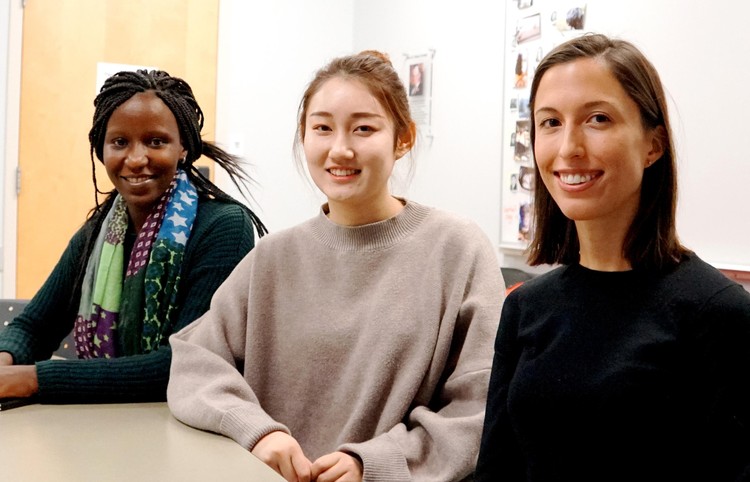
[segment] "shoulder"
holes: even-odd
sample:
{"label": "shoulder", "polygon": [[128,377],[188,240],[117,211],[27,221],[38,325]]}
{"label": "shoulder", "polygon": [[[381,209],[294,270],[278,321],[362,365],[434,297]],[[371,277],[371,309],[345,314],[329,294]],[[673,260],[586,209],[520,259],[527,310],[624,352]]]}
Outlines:
{"label": "shoulder", "polygon": [[228,202],[211,199],[200,199],[199,204],[193,229],[193,233],[199,233],[206,230],[216,231],[217,230],[248,234],[252,235],[253,230],[251,217],[248,208],[236,202]]}
{"label": "shoulder", "polygon": [[663,275],[662,283],[666,289],[688,298],[708,298],[726,289],[734,287],[742,289],[739,284],[727,277],[717,269],[704,261],[695,254],[689,254],[674,268]]}
{"label": "shoulder", "polygon": [[470,219],[453,212],[437,208],[425,206],[411,201],[408,203],[423,213],[423,220],[421,228],[421,235],[430,237],[432,239],[456,242],[463,246],[476,244],[489,245],[490,241],[486,234],[477,223]]}
{"label": "shoulder", "polygon": [[549,296],[554,292],[560,290],[565,281],[565,273],[568,266],[559,266],[545,273],[537,275],[530,279],[524,282],[508,294],[508,299],[518,300],[526,298],[531,298],[538,297],[545,298]]}
{"label": "shoulder", "polygon": [[213,199],[208,199],[200,198],[196,218],[196,222],[204,222],[218,219],[222,219],[228,216],[235,221],[245,219],[250,222],[250,213],[248,208],[238,202],[230,202]]}
{"label": "shoulder", "polygon": [[297,225],[268,233],[258,241],[256,248],[262,251],[285,250],[296,244],[304,244],[308,242],[311,235],[312,227],[315,217]]}
{"label": "shoulder", "polygon": [[750,314],[750,294],[740,285],[727,277],[717,269],[704,261],[694,254],[690,254],[671,272],[664,277],[664,289],[673,294],[674,298],[681,299],[684,304],[694,306],[697,310],[736,309],[743,310]]}
{"label": "shoulder", "polygon": [[201,199],[188,243],[188,249],[196,249],[200,246],[216,246],[233,245],[241,251],[248,251],[255,245],[254,230],[251,217],[247,208],[239,203],[227,202],[211,199]]}

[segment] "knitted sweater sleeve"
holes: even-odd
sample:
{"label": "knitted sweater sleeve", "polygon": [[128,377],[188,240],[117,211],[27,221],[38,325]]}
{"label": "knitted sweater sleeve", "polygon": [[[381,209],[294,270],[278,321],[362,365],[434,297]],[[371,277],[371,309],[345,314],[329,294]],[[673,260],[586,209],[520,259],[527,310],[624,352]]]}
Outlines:
{"label": "knitted sweater sleeve", "polygon": [[[478,229],[473,233],[474,240],[463,243],[462,249],[471,253],[463,276],[458,270],[448,270],[451,279],[459,284],[452,289],[462,294],[455,316],[455,323],[443,323],[434,355],[433,367],[437,369],[427,374],[423,387],[402,422],[383,434],[361,443],[344,444],[338,449],[358,455],[364,464],[364,481],[425,481],[470,479],[475,468],[481,436],[492,357],[492,340],[497,331],[504,294],[503,283],[496,257],[489,241]],[[431,377],[438,377],[438,382],[432,385]]]}
{"label": "knitted sweater sleeve", "polygon": [[[63,313],[62,309],[72,294],[73,279],[83,250],[82,239],[75,237],[50,277],[21,316],[12,323],[19,325],[13,348],[9,349],[16,364],[36,363],[39,386],[39,398],[42,403],[94,403],[160,401],[165,399],[171,356],[171,350],[167,340],[157,349],[147,354],[111,359],[65,360],[48,360],[50,354],[72,326],[75,313]],[[254,245],[252,223],[246,211],[238,205],[206,201],[214,205],[204,207],[196,220],[185,257],[178,304],[180,310],[172,332],[185,327],[208,309],[211,296],[235,266]]]}
{"label": "knitted sweater sleeve", "polygon": [[696,388],[697,397],[706,408],[708,420],[711,428],[709,434],[711,441],[707,458],[715,461],[712,476],[713,480],[750,480],[750,349],[750,296],[740,285],[734,284],[717,293],[708,300],[699,312],[691,326],[686,330],[693,341],[692,357],[694,361],[692,382]]}
{"label": "knitted sweater sleeve", "polygon": [[194,323],[170,337],[173,354],[167,397],[169,408],[177,419],[191,426],[225,435],[247,449],[251,449],[260,438],[273,431],[290,431],[287,427],[275,421],[262,410],[258,399],[242,375],[247,339],[247,313],[251,274],[255,252],[251,252],[240,263],[217,291],[211,302],[210,310]]}

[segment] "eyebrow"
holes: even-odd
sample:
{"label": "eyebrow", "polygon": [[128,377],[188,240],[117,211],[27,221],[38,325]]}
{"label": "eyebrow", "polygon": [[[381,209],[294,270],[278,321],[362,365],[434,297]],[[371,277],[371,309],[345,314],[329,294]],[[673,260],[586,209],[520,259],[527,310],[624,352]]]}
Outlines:
{"label": "eyebrow", "polygon": [[[602,106],[615,107],[615,105],[610,102],[603,100],[593,101],[587,102],[583,104],[583,108],[588,109],[594,108]],[[554,108],[544,106],[534,110],[535,115],[546,112],[558,112],[558,110]]]}
{"label": "eyebrow", "polygon": [[[366,112],[354,112],[349,117],[358,119],[361,118],[384,118],[384,116],[379,114]],[[309,117],[315,116],[318,117],[325,117],[329,118],[334,116],[330,113],[325,111],[317,111],[309,114]]]}

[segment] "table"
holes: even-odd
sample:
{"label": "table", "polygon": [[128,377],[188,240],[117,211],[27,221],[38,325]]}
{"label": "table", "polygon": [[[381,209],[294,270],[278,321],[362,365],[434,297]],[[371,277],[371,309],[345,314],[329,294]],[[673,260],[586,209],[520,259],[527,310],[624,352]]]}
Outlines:
{"label": "table", "polygon": [[229,438],[191,428],[176,420],[170,413],[166,403],[142,403],[138,404],[72,405],[32,405],[0,412],[0,479],[4,482],[23,482],[156,481],[227,481],[282,482],[283,478]]}

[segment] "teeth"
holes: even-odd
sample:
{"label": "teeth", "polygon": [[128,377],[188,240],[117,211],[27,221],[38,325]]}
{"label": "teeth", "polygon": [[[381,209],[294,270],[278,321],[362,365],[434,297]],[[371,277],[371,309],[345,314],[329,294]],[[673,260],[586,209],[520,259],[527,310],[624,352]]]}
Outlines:
{"label": "teeth", "polygon": [[583,174],[585,175],[577,174],[562,174],[560,177],[564,183],[572,185],[585,183],[590,181],[594,176],[591,174]]}
{"label": "teeth", "polygon": [[138,183],[147,181],[149,178],[148,176],[144,176],[142,177],[130,177],[124,178],[127,182],[132,183]]}
{"label": "teeth", "polygon": [[329,172],[335,176],[348,176],[353,175],[357,172],[356,170],[348,169],[330,169]]}

